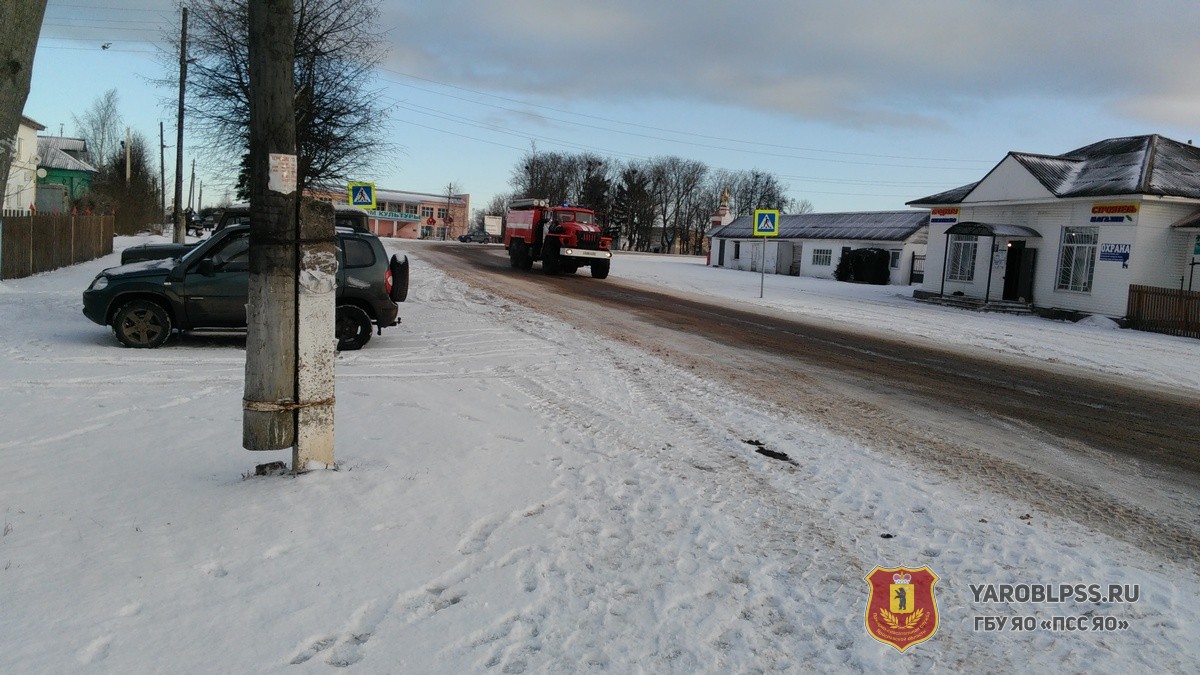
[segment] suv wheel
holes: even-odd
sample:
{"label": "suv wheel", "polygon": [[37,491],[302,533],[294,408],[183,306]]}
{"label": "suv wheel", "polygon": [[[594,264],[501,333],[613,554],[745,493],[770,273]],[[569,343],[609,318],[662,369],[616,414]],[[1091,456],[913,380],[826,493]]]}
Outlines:
{"label": "suv wheel", "polygon": [[353,305],[341,305],[336,308],[335,329],[335,335],[337,339],[337,350],[342,351],[351,351],[361,349],[371,339],[372,321],[368,314],[361,308]]}
{"label": "suv wheel", "polygon": [[114,315],[112,326],[115,335],[124,347],[137,348],[156,348],[164,344],[171,334],[172,326],[170,315],[160,304],[147,300],[133,300],[123,305]]}

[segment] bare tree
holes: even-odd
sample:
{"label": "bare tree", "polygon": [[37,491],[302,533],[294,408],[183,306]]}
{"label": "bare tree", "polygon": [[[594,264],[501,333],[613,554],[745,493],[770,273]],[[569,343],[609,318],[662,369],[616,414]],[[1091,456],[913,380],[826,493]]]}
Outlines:
{"label": "bare tree", "polygon": [[[343,180],[364,170],[381,151],[393,146],[385,140],[386,115],[376,91],[369,89],[375,67],[381,63],[387,50],[383,34],[377,30],[380,0],[293,0],[295,57],[294,80],[298,179],[302,187]],[[247,167],[243,159],[248,147],[249,93],[247,0],[195,0],[189,4],[191,20],[188,38],[189,65],[187,113],[195,132],[231,166]],[[178,51],[177,37],[173,49],[163,50],[166,60],[174,60]],[[166,79],[159,84],[175,87],[178,83]]]}
{"label": "bare tree", "polygon": [[443,220],[447,237],[452,239],[456,237],[456,225],[464,228],[463,232],[467,232],[469,228],[465,216],[463,219],[464,222],[460,222],[454,217],[452,207],[453,201],[460,188],[453,182],[449,182],[444,189],[444,193],[446,198],[446,216]]}
{"label": "bare tree", "polygon": [[118,109],[118,93],[115,88],[108,90],[94,101],[90,107],[80,116],[72,115],[76,133],[88,143],[89,162],[96,165],[107,163],[120,146],[122,118]]}
{"label": "bare tree", "polygon": [[[500,193],[493,196],[482,209],[474,209],[472,220],[474,230],[482,231],[485,230],[485,225],[484,216],[493,215],[498,215],[506,219],[509,204],[514,197],[511,193]],[[502,226],[507,223],[502,219]]]}
{"label": "bare tree", "polygon": [[649,166],[656,212],[662,226],[659,242],[664,253],[674,250],[684,251],[690,243],[690,234],[694,228],[693,220],[697,217],[701,186],[709,168],[701,162],[673,157],[661,157],[653,160]]}
{"label": "bare tree", "polygon": [[135,234],[146,231],[161,222],[159,194],[159,178],[150,149],[150,144],[142,134],[136,132],[131,135],[129,154],[129,180],[126,180],[126,156],[118,147],[113,149],[106,160],[97,163],[98,172],[93,181],[91,190],[73,202],[73,206],[81,210],[92,209],[105,213],[113,212],[116,216],[114,227],[116,234]]}
{"label": "bare tree", "polygon": [[[13,142],[19,131],[21,115],[28,96],[37,41],[46,7],[46,0],[4,0],[0,5],[0,97],[0,186],[6,186],[16,148]],[[3,208],[4,195],[7,189],[0,189],[0,209]]]}

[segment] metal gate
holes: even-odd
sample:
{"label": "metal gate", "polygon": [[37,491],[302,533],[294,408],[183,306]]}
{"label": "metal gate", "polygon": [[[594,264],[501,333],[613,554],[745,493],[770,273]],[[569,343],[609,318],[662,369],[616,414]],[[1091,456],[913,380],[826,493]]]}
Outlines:
{"label": "metal gate", "polygon": [[909,284],[922,283],[924,279],[925,263],[926,256],[922,254],[918,254],[914,252],[912,258],[910,267]]}

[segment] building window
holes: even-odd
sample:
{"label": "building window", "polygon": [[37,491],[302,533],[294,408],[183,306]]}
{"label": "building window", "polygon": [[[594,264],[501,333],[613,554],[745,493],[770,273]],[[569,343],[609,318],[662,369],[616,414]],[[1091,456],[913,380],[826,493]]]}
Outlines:
{"label": "building window", "polygon": [[1064,227],[1060,247],[1057,289],[1081,292],[1091,292],[1098,238],[1098,227]]}
{"label": "building window", "polygon": [[814,249],[812,256],[812,264],[815,266],[830,266],[832,263],[832,249]]}
{"label": "building window", "polygon": [[901,257],[902,251],[893,249],[889,251],[890,255],[890,269],[900,269],[901,263]]}
{"label": "building window", "polygon": [[420,229],[419,237],[422,239],[426,239],[432,236],[432,226],[422,225]]}
{"label": "building window", "polygon": [[407,214],[411,214],[415,215],[418,211],[418,208],[416,204],[405,204],[404,207],[403,212]]}
{"label": "building window", "polygon": [[433,207],[425,206],[421,206],[421,218],[429,218],[433,217]]}
{"label": "building window", "polygon": [[977,235],[952,235],[950,240],[949,259],[949,271],[946,279],[953,281],[973,281],[976,255],[978,246]]}
{"label": "building window", "polygon": [[443,207],[437,209],[437,217],[440,219],[445,219],[447,215],[447,208]]}
{"label": "building window", "polygon": [[740,259],[740,242],[735,241],[733,244],[733,259]]}

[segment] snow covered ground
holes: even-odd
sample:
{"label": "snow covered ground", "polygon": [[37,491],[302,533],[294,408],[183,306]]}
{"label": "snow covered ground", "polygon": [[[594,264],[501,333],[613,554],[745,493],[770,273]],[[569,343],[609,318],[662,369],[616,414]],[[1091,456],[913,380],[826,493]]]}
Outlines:
{"label": "snow covered ground", "polygon": [[[401,327],[387,330],[361,351],[338,356],[336,470],[281,477],[253,477],[255,464],[290,458],[290,452],[250,453],[240,448],[243,345],[239,338],[190,336],[155,351],[126,350],[80,313],[81,290],[118,256],[0,285],[0,411],[0,672],[325,672],[336,666],[367,673],[525,672],[972,671],[1190,672],[1200,659],[1200,564],[1168,562],[1021,503],[913,470],[891,457],[755,402],[734,400],[718,385],[466,286],[421,262],[421,247],[409,244],[414,282]],[[906,289],[768,276],[761,302],[755,274],[709,269],[693,258],[621,255],[612,276],[761,306],[1055,364],[1079,365],[1105,376],[1200,391],[1200,342],[1086,325],[971,313],[913,303]],[[902,655],[865,632],[866,574],[875,566],[928,565],[938,574],[939,633]],[[1137,584],[1137,603],[976,603],[971,584]],[[1128,629],[1113,632],[977,631],[975,616],[1081,616],[1126,620]],[[746,439],[759,439],[796,461],[788,465],[757,454]]]}

